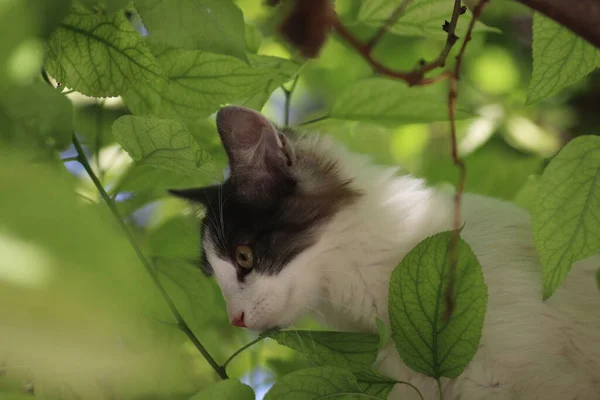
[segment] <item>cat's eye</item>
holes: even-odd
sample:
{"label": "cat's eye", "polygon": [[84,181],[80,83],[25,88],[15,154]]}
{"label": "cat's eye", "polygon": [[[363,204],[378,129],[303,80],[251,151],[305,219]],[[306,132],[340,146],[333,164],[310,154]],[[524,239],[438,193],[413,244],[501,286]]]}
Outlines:
{"label": "cat's eye", "polygon": [[236,248],[235,252],[235,256],[237,264],[242,268],[249,270],[253,268],[254,264],[254,258],[253,253],[250,247],[246,245],[241,245]]}

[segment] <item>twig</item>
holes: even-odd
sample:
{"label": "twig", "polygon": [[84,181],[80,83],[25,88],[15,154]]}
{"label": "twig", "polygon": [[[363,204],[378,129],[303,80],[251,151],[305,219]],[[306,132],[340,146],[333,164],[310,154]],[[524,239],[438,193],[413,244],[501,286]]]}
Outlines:
{"label": "twig", "polygon": [[76,195],[87,201],[92,204],[96,204],[97,202],[97,200],[92,199],[80,193],[76,192],[75,193]]}
{"label": "twig", "polygon": [[223,368],[226,368],[229,363],[238,355],[245,350],[250,347],[266,338],[268,336],[263,336],[261,335],[254,340],[248,343],[240,348],[236,351],[227,359],[223,365]]}
{"label": "twig", "polygon": [[437,76],[430,78],[425,78],[425,74],[437,68],[444,66],[447,58],[452,48],[458,39],[455,33],[456,28],[459,17],[465,10],[461,5],[461,0],[455,0],[454,7],[450,22],[444,26],[444,30],[448,33],[446,43],[439,56],[432,63],[424,63],[420,66],[410,71],[397,71],[387,67],[376,60],[372,56],[372,52],[373,48],[390,27],[400,16],[412,0],[405,0],[392,14],[384,24],[377,32],[367,43],[363,43],[356,37],[345,27],[336,14],[332,15],[332,25],[337,34],[358,51],[373,69],[377,73],[405,81],[410,86],[423,86],[435,83],[447,79],[452,75],[448,72],[444,72]]}
{"label": "twig", "polygon": [[401,15],[403,15],[406,9],[410,4],[414,0],[404,0],[394,11],[382,26],[378,30],[373,36],[367,43],[366,45],[370,52],[372,52],[375,46],[388,30],[392,26],[397,22]]}
{"label": "twig", "polygon": [[290,109],[291,105],[291,99],[299,79],[299,75],[297,75],[294,79],[290,89],[286,89],[283,85],[281,87],[283,91],[285,96],[284,113],[284,126],[287,127],[289,126]]}
{"label": "twig", "polygon": [[298,126],[303,126],[318,122],[319,122],[327,119],[331,117],[329,115],[326,115],[319,117],[309,120],[299,123]]}
{"label": "twig", "polygon": [[463,14],[465,9],[461,5],[461,0],[455,0],[451,19],[448,25],[444,25],[444,28],[448,33],[445,45],[439,56],[432,62],[424,64],[421,68],[422,72],[428,72],[440,67],[444,67],[447,58],[453,46],[459,38],[455,33],[459,17]]}
{"label": "twig", "polygon": [[79,161],[79,157],[78,156],[74,156],[72,157],[68,157],[61,159],[61,162],[66,163],[66,162]]}
{"label": "twig", "polygon": [[460,234],[461,218],[461,208],[462,197],[466,182],[466,167],[458,152],[458,147],[456,135],[455,114],[456,106],[456,102],[458,95],[458,81],[460,78],[460,71],[464,54],[468,43],[471,39],[473,28],[483,9],[490,0],[480,0],[473,11],[473,15],[468,27],[467,33],[456,58],[456,62],[453,73],[450,78],[450,87],[448,95],[448,109],[450,122],[451,144],[452,159],[454,164],[459,170],[459,178],[456,190],[454,196],[454,214],[452,243],[449,256],[450,264],[450,273],[448,286],[445,295],[446,309],[445,320],[448,321],[452,315],[455,306],[454,295],[454,291],[458,258],[457,249]]}
{"label": "twig", "polygon": [[89,175],[104,201],[107,205],[120,226],[144,267],[150,276],[154,284],[163,297],[175,319],[178,326],[186,335],[222,379],[228,379],[225,369],[217,364],[213,358],[191,330],[185,321],[161,283],[153,267],[143,253],[129,229],[123,220],[114,203],[108,195],[100,181],[94,172],[80,143],[74,134],[72,140],[78,155],[78,160]]}

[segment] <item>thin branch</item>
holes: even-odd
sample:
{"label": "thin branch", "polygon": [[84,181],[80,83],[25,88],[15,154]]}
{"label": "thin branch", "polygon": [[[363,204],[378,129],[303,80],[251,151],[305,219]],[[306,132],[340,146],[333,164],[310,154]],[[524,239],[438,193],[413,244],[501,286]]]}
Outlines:
{"label": "thin branch", "polygon": [[370,52],[372,52],[374,48],[379,41],[387,32],[391,26],[393,26],[397,21],[404,13],[406,9],[410,4],[414,0],[404,0],[394,11],[382,26],[378,30],[374,35],[367,43],[366,45]]}
{"label": "thin branch", "polygon": [[284,126],[287,127],[289,126],[289,121],[291,105],[291,99],[299,79],[299,75],[296,75],[296,76],[293,81],[292,85],[290,89],[286,89],[283,85],[281,87],[283,91],[285,96],[284,113]]}
{"label": "thin branch", "polygon": [[454,214],[452,243],[449,256],[450,264],[450,273],[448,286],[445,294],[446,310],[445,320],[449,320],[452,315],[455,306],[454,291],[458,258],[457,249],[460,234],[461,220],[461,209],[462,197],[466,182],[466,166],[460,156],[458,150],[455,119],[456,103],[458,95],[458,83],[462,61],[467,45],[471,39],[473,30],[475,23],[480,16],[483,9],[490,0],[480,0],[474,9],[472,18],[469,24],[467,32],[456,59],[456,63],[450,81],[450,87],[448,95],[448,109],[450,122],[451,144],[452,159],[454,164],[459,170],[459,178],[454,197]]}
{"label": "thin branch", "polygon": [[261,335],[254,340],[248,343],[240,348],[236,351],[227,359],[223,365],[224,370],[230,362],[238,355],[250,347],[266,338],[268,336],[265,336]]}
{"label": "thin branch", "polygon": [[439,56],[432,62],[423,64],[420,69],[425,73],[433,70],[439,67],[444,67],[447,58],[453,46],[459,38],[455,33],[459,17],[463,14],[466,9],[461,6],[461,0],[455,0],[451,19],[448,25],[444,24],[444,30],[448,33],[445,45]]}
{"label": "thin branch", "polygon": [[336,14],[332,15],[332,25],[337,34],[350,45],[355,48],[376,72],[383,75],[405,81],[410,86],[422,86],[432,84],[449,78],[452,74],[445,72],[433,78],[425,78],[425,74],[437,68],[444,66],[447,58],[452,48],[458,39],[455,32],[459,16],[464,13],[465,9],[461,4],[461,0],[455,0],[453,11],[450,22],[442,28],[448,33],[446,43],[439,56],[432,62],[428,63],[424,63],[417,68],[410,71],[397,71],[387,67],[376,60],[372,56],[373,47],[398,18],[412,0],[405,0],[392,14],[371,40],[366,43],[361,42],[349,29],[345,27]]}
{"label": "thin branch", "polygon": [[92,204],[96,204],[97,202],[97,200],[92,199],[80,193],[76,192],[75,193],[76,195],[87,201]]}
{"label": "thin branch", "polygon": [[155,286],[159,291],[163,297],[175,319],[179,328],[181,329],[222,379],[228,379],[225,369],[217,364],[213,358],[191,330],[185,321],[161,283],[153,267],[143,253],[131,232],[123,220],[114,203],[108,195],[100,181],[94,172],[80,143],[74,134],[72,140],[78,155],[78,160],[89,175],[104,201],[107,205],[120,226],[144,267],[151,278]]}
{"label": "thin branch", "polygon": [[303,122],[297,125],[299,126],[303,126],[318,122],[319,122],[327,119],[331,117],[329,115],[326,115],[319,117],[309,120]]}
{"label": "thin branch", "polygon": [[337,15],[332,16],[332,25],[337,34],[349,44],[356,49],[371,66],[375,72],[391,77],[403,80],[410,85],[416,85],[421,81],[422,76],[413,72],[396,71],[389,68],[380,63],[373,58],[372,57],[370,48],[354,36],[342,23]]}
{"label": "thin branch", "polygon": [[79,161],[79,157],[77,156],[72,156],[74,157],[70,157],[62,158],[61,160],[63,163],[75,161]]}
{"label": "thin branch", "polygon": [[406,385],[410,387],[415,390],[420,399],[420,400],[424,400],[424,398],[421,392],[416,386],[409,382],[405,381],[394,381],[398,384],[401,384]]}

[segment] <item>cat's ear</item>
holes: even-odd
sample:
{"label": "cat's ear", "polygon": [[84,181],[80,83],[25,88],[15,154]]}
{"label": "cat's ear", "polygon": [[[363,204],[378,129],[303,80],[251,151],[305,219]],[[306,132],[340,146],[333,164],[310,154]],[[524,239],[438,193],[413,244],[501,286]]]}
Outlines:
{"label": "cat's ear", "polygon": [[210,186],[206,187],[195,188],[177,189],[169,189],[168,192],[172,195],[194,203],[203,204],[201,205],[207,206],[210,204],[215,202],[218,196],[219,186]]}
{"label": "cat's ear", "polygon": [[293,148],[287,138],[277,130],[269,120],[254,110],[235,106],[229,106],[221,109],[216,115],[217,127],[221,140],[229,158],[230,174],[231,179],[240,193],[250,199],[259,198],[269,198],[288,187],[293,180],[291,173],[291,167],[295,161]]}

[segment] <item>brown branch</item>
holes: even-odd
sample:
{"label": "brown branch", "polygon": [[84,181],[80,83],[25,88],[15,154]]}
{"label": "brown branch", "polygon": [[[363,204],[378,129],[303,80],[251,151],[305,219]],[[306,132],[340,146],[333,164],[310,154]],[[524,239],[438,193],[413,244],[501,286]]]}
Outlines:
{"label": "brown branch", "polygon": [[440,67],[445,67],[445,62],[452,48],[458,39],[455,32],[458,21],[460,15],[464,14],[466,10],[461,4],[461,0],[455,0],[451,20],[448,25],[444,25],[444,28],[448,33],[445,46],[440,54],[433,62],[422,65],[421,70],[425,73]]}
{"label": "brown branch", "polygon": [[569,29],[598,48],[600,48],[600,1],[596,0],[515,0],[552,19]]}
{"label": "brown branch", "polygon": [[454,213],[452,242],[449,255],[450,267],[450,274],[449,283],[445,294],[446,310],[445,320],[449,320],[452,315],[455,306],[454,291],[458,258],[457,251],[461,225],[461,212],[462,196],[464,192],[466,181],[466,165],[459,155],[456,134],[455,116],[456,102],[458,95],[458,82],[460,78],[460,71],[464,54],[468,43],[471,39],[474,26],[484,7],[488,4],[490,0],[480,0],[473,10],[473,15],[468,27],[467,33],[456,58],[456,64],[450,78],[450,87],[448,95],[448,107],[450,123],[451,143],[451,149],[453,164],[459,168],[459,178],[454,197]]}
{"label": "brown branch", "polygon": [[454,7],[450,22],[444,25],[444,30],[448,33],[446,43],[439,56],[432,62],[428,63],[424,63],[419,67],[410,71],[397,71],[387,67],[376,60],[372,56],[372,52],[373,48],[390,27],[401,15],[412,0],[405,0],[391,15],[384,24],[369,41],[365,43],[359,40],[340,20],[337,14],[332,15],[332,26],[338,35],[359,52],[362,56],[377,73],[390,77],[405,81],[409,86],[422,86],[441,81],[450,77],[451,73],[445,72],[435,77],[429,78],[425,78],[426,73],[443,66],[452,48],[458,39],[455,33],[458,20],[460,16],[466,10],[461,5],[461,0],[455,0]]}

